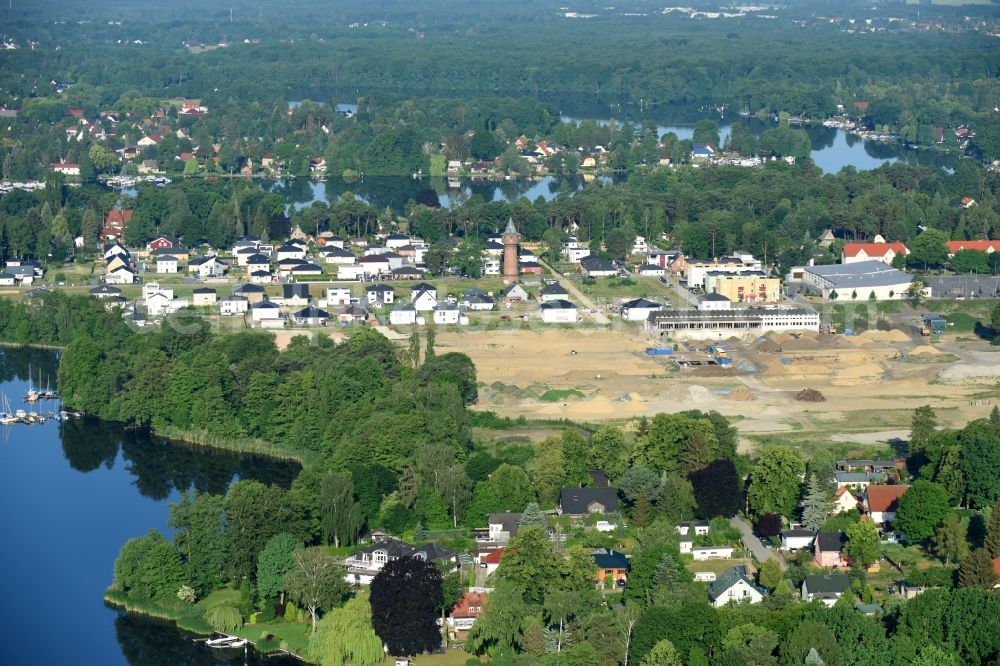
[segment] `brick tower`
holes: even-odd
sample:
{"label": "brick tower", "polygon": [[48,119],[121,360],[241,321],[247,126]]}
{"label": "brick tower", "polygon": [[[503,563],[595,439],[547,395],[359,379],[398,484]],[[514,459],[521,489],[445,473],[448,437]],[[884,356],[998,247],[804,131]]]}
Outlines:
{"label": "brick tower", "polygon": [[509,218],[508,223],[502,235],[503,253],[503,284],[507,285],[519,282],[518,255],[518,245],[521,237],[514,224],[512,218]]}

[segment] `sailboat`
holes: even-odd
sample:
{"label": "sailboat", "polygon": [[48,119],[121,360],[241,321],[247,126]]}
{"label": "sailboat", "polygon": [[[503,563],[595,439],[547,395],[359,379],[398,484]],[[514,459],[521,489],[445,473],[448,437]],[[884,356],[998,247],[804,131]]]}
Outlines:
{"label": "sailboat", "polygon": [[28,389],[25,396],[25,400],[30,403],[36,402],[39,398],[39,391],[35,389],[32,385],[31,367],[29,363],[29,382]]}
{"label": "sailboat", "polygon": [[19,419],[12,413],[10,403],[5,393],[2,397],[2,401],[3,411],[0,411],[0,424],[5,425],[10,425],[18,422]]}

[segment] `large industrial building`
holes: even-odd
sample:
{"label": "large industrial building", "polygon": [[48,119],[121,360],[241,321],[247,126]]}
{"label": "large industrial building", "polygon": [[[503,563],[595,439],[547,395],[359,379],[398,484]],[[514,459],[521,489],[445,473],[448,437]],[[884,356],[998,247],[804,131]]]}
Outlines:
{"label": "large industrial building", "polygon": [[803,267],[802,281],[810,290],[826,299],[841,301],[866,301],[874,296],[874,300],[900,300],[906,298],[908,289],[913,281],[909,274],[893,268],[878,260],[871,260],[855,263]]}
{"label": "large industrial building", "polygon": [[678,339],[721,340],[734,336],[750,340],[770,332],[799,331],[820,332],[820,317],[818,312],[808,308],[753,307],[740,309],[709,311],[695,310],[661,310],[650,314],[646,324],[648,332],[656,336]]}

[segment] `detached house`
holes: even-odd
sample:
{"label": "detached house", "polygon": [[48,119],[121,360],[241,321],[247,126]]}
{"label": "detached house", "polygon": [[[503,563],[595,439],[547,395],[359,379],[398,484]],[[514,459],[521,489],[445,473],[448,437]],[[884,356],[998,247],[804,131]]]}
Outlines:
{"label": "detached house", "polygon": [[132,218],[134,214],[132,210],[121,210],[115,209],[108,212],[101,230],[101,241],[105,243],[120,240],[126,227]]}
{"label": "detached house", "polygon": [[766,594],[763,589],[754,584],[745,565],[737,565],[731,567],[714,581],[709,587],[709,597],[711,604],[714,608],[719,608],[728,604],[743,603],[756,604],[761,602]]}
{"label": "detached house", "polygon": [[840,597],[850,589],[851,583],[847,574],[839,573],[829,574],[807,575],[804,579],[802,585],[802,600],[808,602],[818,600],[828,607],[832,607]]}
{"label": "detached house", "polygon": [[403,304],[395,307],[389,312],[389,323],[392,325],[414,325],[417,321],[417,317],[416,310],[413,305],[407,304]]}
{"label": "detached house", "polygon": [[614,488],[589,488],[569,487],[561,489],[558,510],[559,514],[569,516],[575,520],[595,513],[604,515],[618,513],[618,490]]}
{"label": "detached house", "polygon": [[395,539],[387,538],[362,549],[342,562],[347,569],[345,580],[351,584],[368,585],[377,574],[388,562],[405,557],[414,557],[425,561],[443,563],[447,571],[454,570],[457,565],[457,555],[452,551],[440,547],[435,544],[429,544],[422,546],[413,546]]}
{"label": "detached house", "polygon": [[899,499],[908,489],[909,485],[869,485],[866,490],[863,499],[863,505],[866,513],[877,526],[881,526],[895,519]]}
{"label": "detached house", "polygon": [[485,592],[466,592],[452,609],[447,621],[449,639],[453,641],[464,641],[468,636],[469,632],[477,619],[483,613],[487,597]]}
{"label": "detached house", "polygon": [[847,243],[843,246],[841,263],[846,264],[874,260],[890,265],[897,255],[909,256],[910,252],[906,246],[900,242],[887,243],[882,236],[877,235],[871,243]]}
{"label": "detached house", "polygon": [[173,274],[178,272],[178,258],[172,255],[156,256],[156,272],[159,274]]}
{"label": "detached house", "polygon": [[610,580],[615,587],[623,588],[626,584],[630,567],[630,560],[624,553],[608,548],[593,551],[594,562],[597,569],[596,577],[599,585],[604,587],[605,581]]}
{"label": "detached house", "polygon": [[834,498],[834,503],[832,513],[837,514],[850,511],[858,508],[859,504],[858,498],[846,487],[842,486],[836,492]]}
{"label": "detached house", "polygon": [[611,262],[605,259],[595,256],[587,256],[580,260],[581,271],[584,277],[609,277],[617,274],[617,270]]}
{"label": "detached house", "polygon": [[246,314],[249,308],[249,302],[246,297],[233,295],[235,296],[224,297],[218,300],[221,316],[237,316]]}
{"label": "detached house", "polygon": [[543,286],[539,293],[539,300],[543,303],[561,299],[566,300],[569,295],[568,291],[557,282]]}
{"label": "detached house", "polygon": [[366,287],[366,298],[369,305],[374,306],[380,306],[394,303],[394,289],[390,286],[382,284],[377,284]]}
{"label": "detached house", "polygon": [[819,533],[815,539],[814,548],[814,561],[818,566],[826,568],[836,568],[845,567],[849,564],[844,554],[843,550],[846,543],[846,537],[844,533],[840,532],[834,533]]}
{"label": "detached house", "polygon": [[541,303],[540,308],[540,312],[541,320],[545,323],[575,323],[577,320],[577,307],[569,301],[561,299],[557,299]]}

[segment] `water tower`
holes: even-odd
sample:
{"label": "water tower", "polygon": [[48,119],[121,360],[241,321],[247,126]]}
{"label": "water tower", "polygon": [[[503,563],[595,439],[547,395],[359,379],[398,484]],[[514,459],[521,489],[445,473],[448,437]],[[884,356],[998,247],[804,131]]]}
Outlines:
{"label": "water tower", "polygon": [[509,218],[507,225],[501,237],[503,246],[503,284],[507,285],[519,282],[518,255],[518,245],[521,237],[514,224],[512,218]]}

